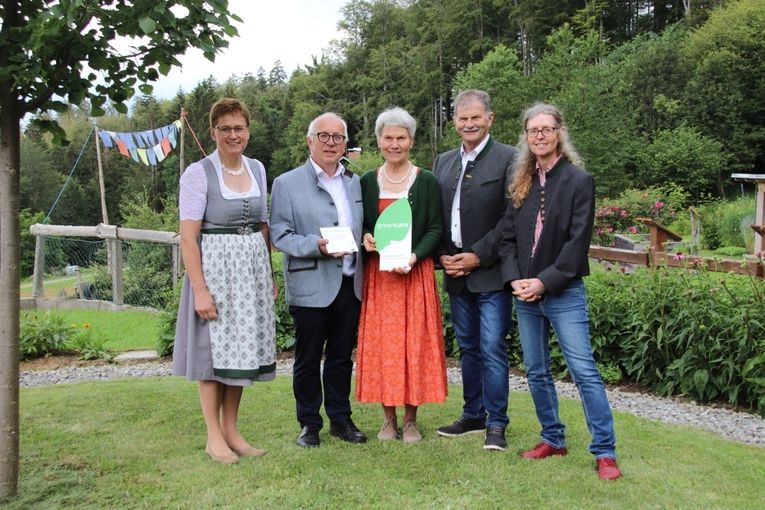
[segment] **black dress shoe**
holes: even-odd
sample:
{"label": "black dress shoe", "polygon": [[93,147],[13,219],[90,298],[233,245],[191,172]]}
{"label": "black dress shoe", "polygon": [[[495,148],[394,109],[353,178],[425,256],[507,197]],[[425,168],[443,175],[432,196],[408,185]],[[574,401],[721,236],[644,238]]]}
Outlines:
{"label": "black dress shoe", "polygon": [[364,433],[360,431],[350,419],[344,422],[332,423],[329,431],[330,435],[337,437],[347,442],[354,443],[364,443],[368,440]]}
{"label": "black dress shoe", "polygon": [[296,441],[299,446],[306,448],[318,447],[320,444],[319,428],[308,426],[304,426],[301,431]]}

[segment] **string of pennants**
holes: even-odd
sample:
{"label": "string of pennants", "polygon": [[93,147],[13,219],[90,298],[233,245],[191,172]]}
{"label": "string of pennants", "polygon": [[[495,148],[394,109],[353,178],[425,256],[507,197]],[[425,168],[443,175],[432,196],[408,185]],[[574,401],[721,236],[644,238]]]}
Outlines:
{"label": "string of pennants", "polygon": [[148,166],[153,166],[163,161],[177,146],[181,125],[181,120],[177,120],[171,124],[151,130],[136,132],[116,132],[99,130],[99,135],[105,148],[109,149],[116,146],[120,154]]}

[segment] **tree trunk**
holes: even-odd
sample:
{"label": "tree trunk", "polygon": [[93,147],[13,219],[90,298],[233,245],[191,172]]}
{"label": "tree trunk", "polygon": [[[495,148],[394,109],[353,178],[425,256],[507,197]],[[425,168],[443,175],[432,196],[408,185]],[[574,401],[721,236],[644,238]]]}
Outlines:
{"label": "tree trunk", "polygon": [[20,227],[19,222],[19,206],[20,132],[19,119],[10,90],[0,90],[0,499],[17,494],[19,459],[19,260]]}

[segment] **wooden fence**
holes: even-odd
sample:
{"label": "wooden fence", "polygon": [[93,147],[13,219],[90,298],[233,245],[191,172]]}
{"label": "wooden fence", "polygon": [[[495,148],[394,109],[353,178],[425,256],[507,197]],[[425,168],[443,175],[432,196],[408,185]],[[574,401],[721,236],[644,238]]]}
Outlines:
{"label": "wooden fence", "polygon": [[[112,279],[112,302],[115,307],[123,307],[123,265],[121,253],[121,241],[139,241],[170,245],[172,249],[172,271],[174,286],[178,280],[181,269],[181,262],[179,248],[180,237],[178,233],[172,232],[135,229],[117,227],[112,225],[100,224],[96,226],[72,226],[35,224],[30,226],[30,231],[36,238],[32,295],[35,302],[31,304],[36,307],[37,301],[43,299],[45,249],[46,237],[50,236],[67,237],[83,237],[104,239],[106,243],[108,264]],[[84,305],[91,308],[98,304]]]}

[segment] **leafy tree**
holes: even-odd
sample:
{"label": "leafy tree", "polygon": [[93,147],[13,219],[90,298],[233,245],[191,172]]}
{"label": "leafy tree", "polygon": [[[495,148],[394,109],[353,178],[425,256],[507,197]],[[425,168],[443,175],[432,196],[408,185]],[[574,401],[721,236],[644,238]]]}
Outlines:
{"label": "leafy tree", "polygon": [[[691,61],[692,73],[684,94],[684,104],[689,108],[688,121],[706,134],[724,142],[735,159],[731,163],[731,171],[751,171],[765,167],[765,63],[765,40],[762,36],[765,31],[765,0],[739,0],[713,12],[706,23],[691,34],[684,48],[684,55]],[[724,182],[719,183],[721,193]]]}
{"label": "leafy tree", "polygon": [[[128,113],[125,101],[133,95],[136,84],[145,93],[151,92],[151,82],[168,73],[172,66],[180,64],[176,56],[193,47],[200,48],[208,59],[213,60],[217,51],[227,45],[226,37],[236,36],[237,32],[229,18],[241,21],[237,16],[229,14],[227,0],[202,1],[180,0],[143,0],[67,1],[56,2],[39,0],[15,1],[0,2],[0,169],[0,389],[0,457],[4,459],[0,467],[0,498],[16,494],[18,479],[19,229],[20,119],[29,113],[67,110],[66,100],[77,105],[88,99],[93,116],[103,115],[106,101],[111,100],[118,111]],[[53,133],[55,141],[63,141],[64,132],[54,119],[39,117],[33,122]],[[133,46],[123,52],[113,41],[119,36]]]}
{"label": "leafy tree", "polygon": [[209,112],[213,104],[222,97],[218,84],[214,77],[210,76],[199,83],[186,98],[185,106],[187,119],[199,142],[202,146],[204,153],[200,150],[196,140],[192,137],[187,138],[185,157],[186,161],[195,161],[201,159],[215,149],[215,145],[210,135],[209,122]]}
{"label": "leafy tree", "polygon": [[465,71],[457,75],[454,81],[455,89],[460,90],[475,88],[483,89],[492,96],[492,108],[495,114],[495,119],[492,129],[492,135],[500,141],[514,145],[520,131],[519,114],[527,103],[529,80],[523,76],[521,64],[515,52],[500,44],[480,62],[469,66]]}
{"label": "leafy tree", "polygon": [[645,187],[663,181],[675,183],[687,191],[698,200],[702,193],[713,190],[721,178],[720,174],[725,170],[729,157],[721,143],[714,139],[703,135],[696,129],[684,124],[674,129],[659,131],[651,143],[646,145],[639,151],[638,184]]}

